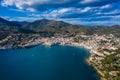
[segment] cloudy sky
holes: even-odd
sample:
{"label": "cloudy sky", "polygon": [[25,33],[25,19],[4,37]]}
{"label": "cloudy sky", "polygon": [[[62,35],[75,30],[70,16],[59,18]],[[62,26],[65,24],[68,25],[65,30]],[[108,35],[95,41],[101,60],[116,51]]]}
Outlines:
{"label": "cloudy sky", "polygon": [[34,21],[34,20],[46,18],[47,19],[62,20],[71,23],[75,24],[88,25],[120,25],[120,0],[0,0],[0,16],[9,20],[27,21]]}

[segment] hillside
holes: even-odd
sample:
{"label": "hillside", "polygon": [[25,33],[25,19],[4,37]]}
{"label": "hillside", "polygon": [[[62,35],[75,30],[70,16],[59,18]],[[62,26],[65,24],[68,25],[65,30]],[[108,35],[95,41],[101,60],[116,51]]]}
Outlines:
{"label": "hillside", "polygon": [[8,21],[4,19],[0,18],[0,39],[2,39],[11,34],[11,33],[14,34],[19,33],[26,34],[30,34],[28,33],[32,34],[36,33],[43,37],[57,36],[64,35],[71,36],[75,36],[77,34],[85,34],[90,35],[94,34],[103,35],[103,34],[108,35],[112,33],[113,34],[116,36],[120,37],[120,26],[117,26],[119,25],[109,27],[105,26],[92,26],[94,27],[83,26],[70,24],[62,21],[48,20],[47,19],[37,20],[33,22],[27,22],[23,23],[23,24],[16,21]]}
{"label": "hillside", "polygon": [[3,39],[8,36],[12,34],[23,33],[34,33],[34,31],[28,29],[28,30],[21,28],[22,25],[17,23],[18,22],[14,22],[6,20],[2,18],[0,18],[0,40]]}
{"label": "hillside", "polygon": [[4,19],[0,17],[0,28],[3,27],[17,27],[21,26],[21,25],[14,22],[9,21]]}
{"label": "hillside", "polygon": [[85,34],[89,35],[96,34],[100,35],[105,34],[107,35],[112,33],[113,34],[120,37],[119,35],[120,33],[120,26],[117,25],[113,26],[109,27],[111,26],[91,26],[93,27],[85,26],[76,25],[70,24],[62,21],[58,21],[43,19],[41,20],[37,20],[33,22],[29,23],[26,24],[22,26],[22,28],[27,29],[28,29],[32,30],[41,34],[45,34],[45,33],[49,34],[47,33],[53,34],[57,33],[58,34],[67,34],[71,35],[80,34]]}

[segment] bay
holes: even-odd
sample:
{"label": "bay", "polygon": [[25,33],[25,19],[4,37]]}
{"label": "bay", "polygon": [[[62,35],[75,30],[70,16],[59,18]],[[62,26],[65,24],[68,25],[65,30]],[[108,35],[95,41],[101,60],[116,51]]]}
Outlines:
{"label": "bay", "polygon": [[0,50],[0,80],[99,80],[96,71],[91,68],[85,61],[85,59],[91,54],[86,49],[82,48],[73,47],[69,46],[54,46],[50,47],[42,46],[43,45],[27,49],[5,50]]}

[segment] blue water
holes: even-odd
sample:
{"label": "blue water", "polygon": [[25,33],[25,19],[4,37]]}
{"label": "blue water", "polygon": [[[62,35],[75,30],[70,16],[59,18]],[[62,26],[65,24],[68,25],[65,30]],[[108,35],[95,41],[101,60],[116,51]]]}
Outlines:
{"label": "blue water", "polygon": [[48,47],[42,46],[38,46],[36,47],[27,49],[9,50],[0,50],[0,80],[98,80],[96,72],[92,69],[91,68],[91,67],[86,64],[85,59],[89,56],[89,52],[86,50],[82,48],[79,48],[67,46],[58,46]]}

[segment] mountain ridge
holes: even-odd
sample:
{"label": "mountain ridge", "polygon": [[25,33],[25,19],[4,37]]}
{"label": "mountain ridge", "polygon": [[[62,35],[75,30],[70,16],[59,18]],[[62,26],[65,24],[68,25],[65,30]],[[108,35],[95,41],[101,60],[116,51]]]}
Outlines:
{"label": "mountain ridge", "polygon": [[49,36],[62,35],[67,35],[72,36],[70,35],[75,36],[77,34],[84,34],[89,35],[96,34],[100,35],[107,34],[112,34],[110,33],[117,35],[115,36],[120,36],[119,33],[120,35],[120,27],[119,25],[115,26],[110,26],[112,27],[106,26],[91,26],[93,27],[79,25],[75,25],[61,21],[50,20],[46,19],[36,20],[32,22],[28,22],[26,23],[25,21],[25,24],[21,24],[19,27],[18,23],[20,22],[10,21],[6,20],[1,18],[0,21],[1,25],[0,23],[0,33],[3,34],[6,32],[5,36],[7,34],[11,34],[11,33],[15,34],[17,33],[28,34],[32,34],[36,33],[42,35],[42,36],[46,36],[46,34],[48,38]]}
{"label": "mountain ridge", "polygon": [[15,27],[21,26],[21,25],[11,21],[9,21],[0,17],[0,27],[6,27],[7,26],[14,27],[17,26]]}

